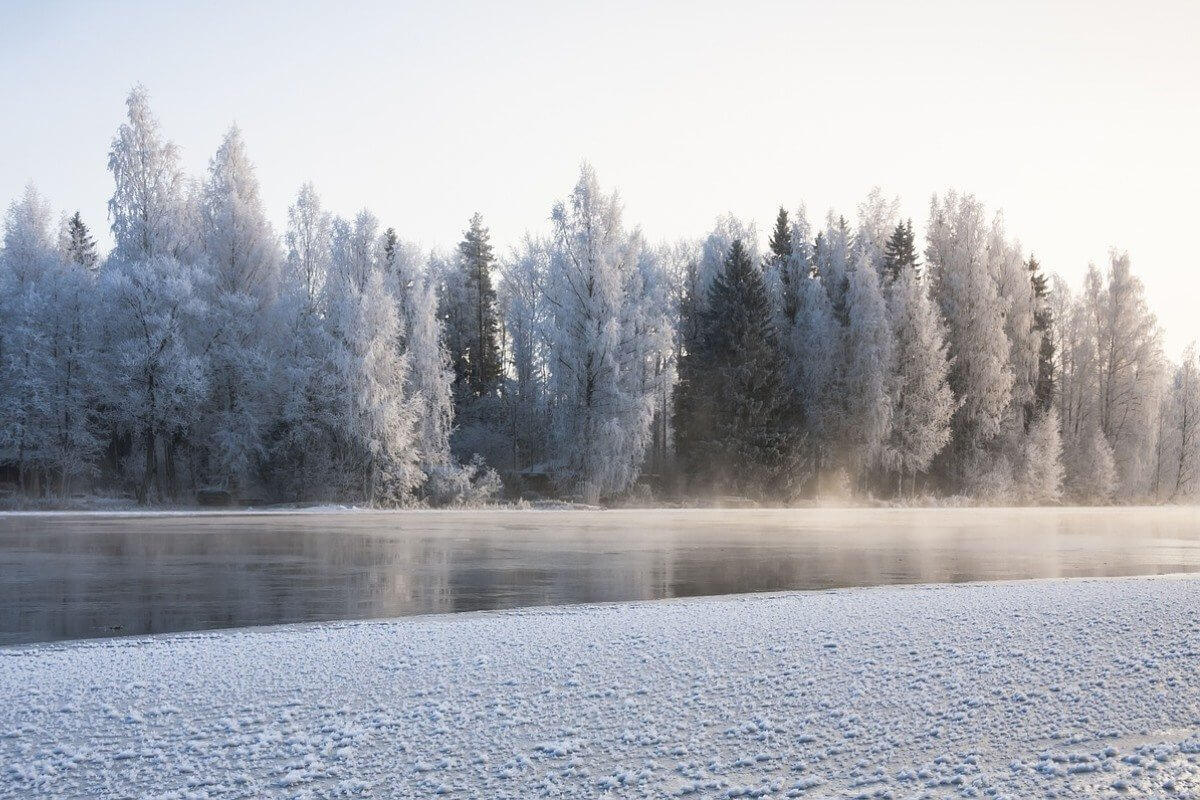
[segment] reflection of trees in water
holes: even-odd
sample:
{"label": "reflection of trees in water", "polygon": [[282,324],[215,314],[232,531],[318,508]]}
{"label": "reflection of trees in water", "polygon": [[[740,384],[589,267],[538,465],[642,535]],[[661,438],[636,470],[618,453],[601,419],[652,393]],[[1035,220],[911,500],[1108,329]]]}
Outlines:
{"label": "reflection of trees in water", "polygon": [[274,516],[0,518],[0,642],[107,635],[115,624],[128,633],[632,599],[880,584],[1165,572],[1200,569],[1200,517],[1194,509],[980,510],[859,510],[839,511],[660,511],[349,514]]}

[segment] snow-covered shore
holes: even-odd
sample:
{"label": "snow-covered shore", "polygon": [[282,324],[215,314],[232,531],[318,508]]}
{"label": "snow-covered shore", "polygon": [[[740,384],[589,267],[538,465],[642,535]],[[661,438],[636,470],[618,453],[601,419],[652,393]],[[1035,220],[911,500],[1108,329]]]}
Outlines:
{"label": "snow-covered shore", "polygon": [[121,639],[0,649],[0,796],[190,797],[341,796],[522,798],[537,797],[890,797],[1200,795],[1200,577],[1170,577],[885,588],[574,607]]}

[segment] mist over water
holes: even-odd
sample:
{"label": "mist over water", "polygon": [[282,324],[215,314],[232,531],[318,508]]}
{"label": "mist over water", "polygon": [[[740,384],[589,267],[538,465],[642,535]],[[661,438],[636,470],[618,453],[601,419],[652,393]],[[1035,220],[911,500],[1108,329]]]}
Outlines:
{"label": "mist over water", "polygon": [[341,619],[355,619],[562,604],[890,584],[1200,572],[1200,509],[1170,508],[1009,509],[680,510],[412,512],[184,516],[0,515],[0,644]]}

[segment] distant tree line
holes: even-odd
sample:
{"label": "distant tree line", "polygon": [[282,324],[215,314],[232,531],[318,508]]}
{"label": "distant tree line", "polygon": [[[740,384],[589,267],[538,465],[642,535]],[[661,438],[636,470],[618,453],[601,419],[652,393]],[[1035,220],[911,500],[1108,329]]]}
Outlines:
{"label": "distant tree line", "polygon": [[1106,272],[1091,266],[1079,291],[1043,271],[973,196],[952,192],[932,199],[923,250],[895,202],[874,191],[859,207],[854,225],[832,212],[816,227],[803,210],[779,210],[763,252],[753,224],[722,216],[706,239],[654,246],[624,222],[620,203],[585,165],[571,194],[553,206],[550,228],[497,257],[482,217],[476,213],[454,251],[421,253],[365,209],[349,219],[327,213],[310,183],[299,190],[281,241],[271,229],[239,129],[230,128],[201,180],[187,178],[138,86],[110,148],[112,252],[102,256],[80,214],[57,220],[32,186],[6,212],[0,267],[0,483],[25,496],[65,496],[80,492],[128,492],[143,503],[185,501],[211,486],[265,501],[457,504],[532,493],[598,501],[635,492],[674,499],[730,494],[777,502],[834,496],[904,498],[961,495],[984,501],[1037,503],[1181,500],[1200,489],[1200,362],[1193,346],[1176,365],[1163,358],[1159,328],[1125,253],[1114,252]]}

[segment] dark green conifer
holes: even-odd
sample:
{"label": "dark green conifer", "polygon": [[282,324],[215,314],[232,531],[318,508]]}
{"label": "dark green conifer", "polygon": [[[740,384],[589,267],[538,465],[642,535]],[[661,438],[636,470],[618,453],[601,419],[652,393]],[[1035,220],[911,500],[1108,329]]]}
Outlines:
{"label": "dark green conifer", "polygon": [[916,270],[920,267],[915,247],[915,237],[911,219],[899,224],[886,242],[884,260],[884,270],[887,280],[892,281],[897,280],[906,268]]}

